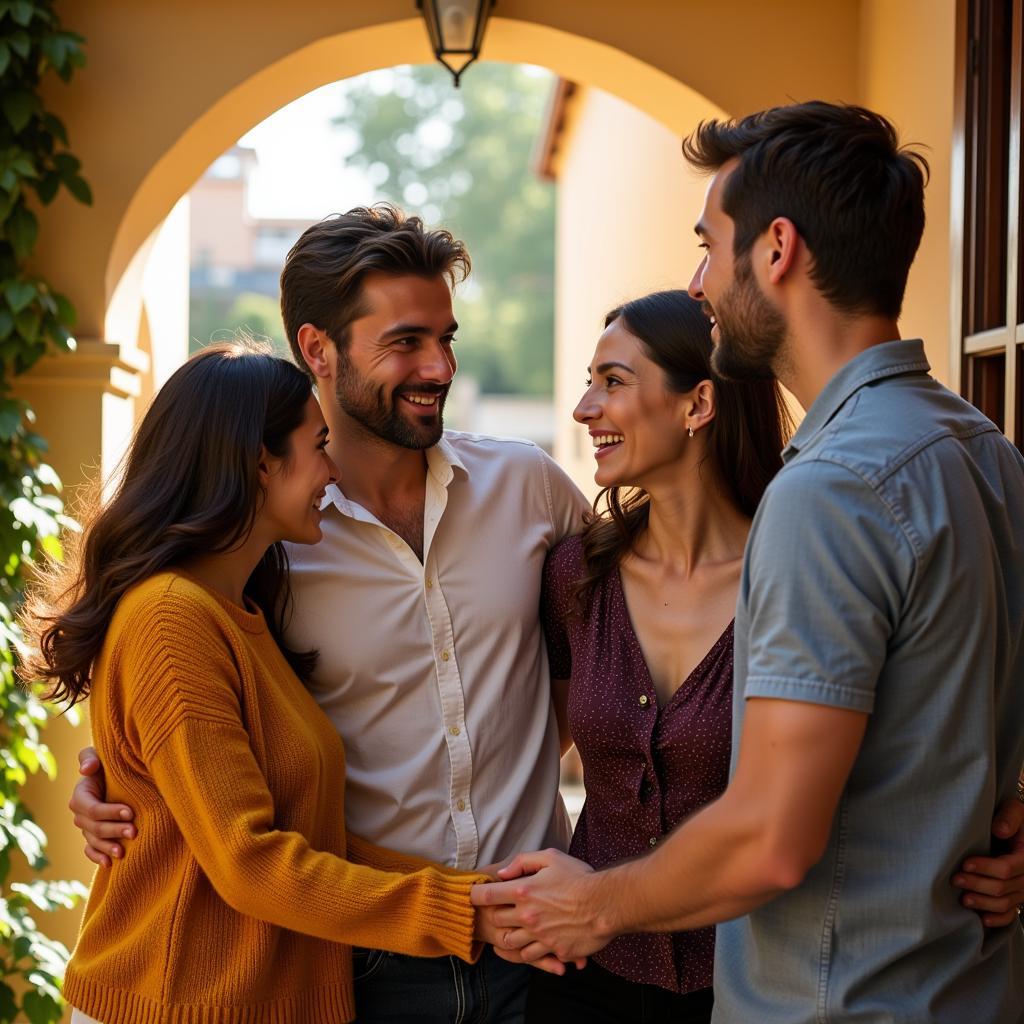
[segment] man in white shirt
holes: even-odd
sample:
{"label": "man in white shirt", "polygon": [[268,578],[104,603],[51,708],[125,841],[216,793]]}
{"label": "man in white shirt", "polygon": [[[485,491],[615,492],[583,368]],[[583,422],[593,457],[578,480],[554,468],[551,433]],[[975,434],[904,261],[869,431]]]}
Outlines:
{"label": "man in white shirt", "polygon": [[[323,502],[323,541],[314,547],[290,549],[294,603],[288,641],[297,648],[317,648],[321,655],[311,689],[344,738],[347,759],[346,816],[350,830],[380,845],[470,870],[526,849],[568,845],[569,824],[558,794],[558,733],[550,698],[548,665],[538,615],[541,572],[548,549],[581,526],[587,503],[562,470],[533,443],[443,432],[442,409],[455,369],[452,288],[470,269],[465,247],[445,230],[429,231],[391,207],[379,206],[329,218],[306,231],[289,254],[282,276],[282,314],[294,357],[313,376],[330,433],[329,452],[342,474]],[[355,952],[356,999],[360,1021],[512,1021],[522,1018],[527,968],[502,961],[489,949],[475,966],[450,958],[427,960],[368,950]]]}

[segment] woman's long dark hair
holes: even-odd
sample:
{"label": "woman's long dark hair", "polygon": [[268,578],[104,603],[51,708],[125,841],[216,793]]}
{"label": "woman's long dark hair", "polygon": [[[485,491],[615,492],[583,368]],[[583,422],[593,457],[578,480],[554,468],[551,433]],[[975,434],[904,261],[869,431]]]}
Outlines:
{"label": "woman's long dark hair", "polygon": [[[135,584],[199,555],[226,552],[243,542],[253,527],[263,496],[258,470],[261,447],[277,457],[288,457],[291,433],[302,424],[311,390],[309,379],[291,363],[247,344],[235,343],[208,347],[189,359],[160,389],[138,428],[123,463],[121,479],[111,500],[91,514],[65,565],[44,573],[27,601],[22,620],[33,654],[22,665],[23,677],[49,681],[48,699],[74,704],[88,695],[93,665],[100,652],[118,601]],[[283,626],[289,610],[288,560],[281,543],[270,546],[247,582],[244,593],[262,609],[271,632],[297,674],[308,678],[318,654],[290,650],[283,641]]]}
{"label": "woman's long dark hair", "polygon": [[[744,516],[752,517],[767,486],[782,464],[781,452],[792,431],[792,421],[779,385],[773,380],[735,382],[722,380],[711,368],[712,341],[710,323],[698,303],[681,289],[653,293],[610,310],[605,319],[606,328],[617,320],[640,341],[644,354],[664,371],[667,387],[674,393],[686,393],[706,379],[714,383],[717,413],[707,426],[707,452],[717,481]],[[641,488],[613,486],[599,492],[581,537],[585,570],[574,591],[580,612],[586,607],[598,583],[621,562],[648,525],[650,498]]]}

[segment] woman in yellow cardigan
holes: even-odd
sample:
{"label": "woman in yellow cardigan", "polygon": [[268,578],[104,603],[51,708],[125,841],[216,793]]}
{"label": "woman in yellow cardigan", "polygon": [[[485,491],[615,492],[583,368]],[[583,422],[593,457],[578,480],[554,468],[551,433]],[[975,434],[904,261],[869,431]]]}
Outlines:
{"label": "woman in yellow cardigan", "polygon": [[72,703],[89,696],[93,731],[112,797],[136,807],[140,835],[115,868],[97,871],[63,990],[79,1021],[132,1024],[339,1024],[354,1019],[350,946],[359,945],[423,956],[453,954],[470,961],[478,954],[469,889],[486,875],[462,873],[389,852],[346,834],[344,823],[344,754],[338,734],[302,685],[317,655],[288,649],[281,634],[288,607],[287,561],[281,541],[313,543],[320,539],[319,504],[338,471],[324,450],[328,432],[306,376],[289,362],[238,346],[220,346],[200,352],[175,373],[154,400],[133,441],[117,492],[85,530],[76,559],[46,582],[29,604],[24,623],[39,649],[26,674],[51,680],[51,698]]}

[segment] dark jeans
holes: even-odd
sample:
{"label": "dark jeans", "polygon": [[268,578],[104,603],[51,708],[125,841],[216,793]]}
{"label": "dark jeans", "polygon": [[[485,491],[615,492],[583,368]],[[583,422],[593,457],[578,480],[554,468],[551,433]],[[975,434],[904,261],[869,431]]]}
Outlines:
{"label": "dark jeans", "polygon": [[533,968],[508,963],[495,955],[491,947],[487,947],[477,963],[470,965],[455,957],[419,958],[375,950],[354,950],[353,958],[356,1024],[402,1024],[409,1021],[418,1024],[522,1024],[529,978]]}
{"label": "dark jeans", "polygon": [[656,986],[632,982],[610,973],[591,961],[581,972],[571,966],[563,977],[536,971],[531,981],[526,1014],[527,1024],[564,1024],[575,1021],[585,1021],[589,1024],[705,1024],[710,1022],[713,1002],[712,989],[708,988],[685,994],[677,994]]}

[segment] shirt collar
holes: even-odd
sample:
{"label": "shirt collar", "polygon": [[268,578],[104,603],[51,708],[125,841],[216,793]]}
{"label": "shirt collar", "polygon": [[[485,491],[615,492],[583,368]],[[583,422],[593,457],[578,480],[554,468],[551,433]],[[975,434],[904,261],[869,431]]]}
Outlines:
{"label": "shirt collar", "polygon": [[[446,436],[442,436],[439,442],[425,450],[429,474],[445,487],[450,483],[454,476],[455,468],[468,476],[468,471],[465,465]],[[322,512],[332,505],[344,514],[354,518],[365,518],[370,515],[353,503],[343,492],[338,484],[329,484],[319,507]]]}
{"label": "shirt collar", "polygon": [[459,469],[464,474],[468,476],[468,471],[465,465],[456,452],[447,435],[443,435],[437,444],[427,449],[426,454],[428,466],[428,472],[436,478],[442,485],[447,486],[451,481],[454,475],[454,469]]}
{"label": "shirt collar", "polygon": [[826,426],[851,396],[864,386],[878,380],[911,372],[928,373],[930,368],[921,339],[886,342],[871,346],[842,367],[829,381],[808,410],[800,426],[782,453],[783,462],[788,462]]}

